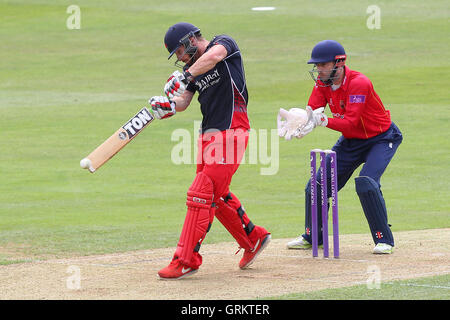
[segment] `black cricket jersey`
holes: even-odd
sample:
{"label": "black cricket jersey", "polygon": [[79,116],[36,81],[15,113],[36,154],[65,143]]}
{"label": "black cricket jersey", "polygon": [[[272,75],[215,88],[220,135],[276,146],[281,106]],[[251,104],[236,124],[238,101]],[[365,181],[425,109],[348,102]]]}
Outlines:
{"label": "black cricket jersey", "polygon": [[247,114],[248,94],[246,85],[244,68],[241,54],[237,43],[230,37],[226,35],[220,35],[214,37],[210,42],[205,52],[209,50],[212,46],[219,44],[224,46],[227,51],[227,56],[209,71],[201,75],[195,77],[194,81],[187,86],[187,90],[199,93],[198,100],[200,104],[203,117],[202,124],[202,133],[214,129],[221,131],[240,128],[248,130],[250,127]]}

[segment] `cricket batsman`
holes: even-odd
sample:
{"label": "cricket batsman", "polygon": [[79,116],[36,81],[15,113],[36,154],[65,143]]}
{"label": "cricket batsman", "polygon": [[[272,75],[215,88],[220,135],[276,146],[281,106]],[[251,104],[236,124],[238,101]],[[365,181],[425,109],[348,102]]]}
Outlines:
{"label": "cricket batsman", "polygon": [[[315,83],[306,108],[307,118],[307,123],[296,125],[288,121],[281,124],[286,127],[279,131],[280,135],[290,140],[291,136],[302,138],[318,126],[325,127],[343,133],[331,150],[336,151],[338,190],[342,189],[357,168],[363,164],[359,176],[355,178],[356,191],[368,223],[375,246],[373,250],[374,254],[391,254],[394,246],[394,239],[390,227],[384,198],[381,189],[380,179],[402,141],[402,134],[397,126],[392,122],[389,111],[384,106],[369,79],[361,73],[350,69],[345,65],[346,59],[346,54],[342,44],[332,40],[325,40],[318,43],[312,50],[311,59],[307,62],[314,65],[310,73]],[[305,189],[305,233],[299,237],[287,243],[288,249],[311,249],[311,197],[309,180]],[[328,198],[331,198],[331,181],[330,156],[326,157],[327,164]],[[320,175],[320,169],[317,175],[317,194],[321,194]],[[322,226],[321,206],[318,205],[318,225]],[[330,119],[323,111],[327,104],[332,114]],[[322,230],[318,231],[319,244],[322,244]],[[285,117],[292,122],[295,117]]]}
{"label": "cricket batsman", "polygon": [[269,243],[272,235],[264,228],[253,224],[248,217],[240,201],[229,189],[232,178],[239,166],[247,146],[250,128],[247,111],[248,95],[241,53],[234,39],[226,35],[217,35],[210,42],[202,36],[199,28],[189,23],[181,22],[170,27],[165,35],[164,42],[169,54],[169,60],[174,54],[177,58],[175,65],[182,67],[182,71],[173,71],[164,88],[165,96],[156,96],[148,100],[157,119],[167,119],[187,109],[196,91],[203,118],[199,138],[196,175],[187,193],[187,211],[177,248],[169,265],[158,272],[159,278],[165,280],[181,279],[197,272],[202,262],[202,257],[199,252],[201,244],[210,228],[215,216],[236,240],[240,248],[244,249],[244,254],[238,265],[242,269],[247,268]]}

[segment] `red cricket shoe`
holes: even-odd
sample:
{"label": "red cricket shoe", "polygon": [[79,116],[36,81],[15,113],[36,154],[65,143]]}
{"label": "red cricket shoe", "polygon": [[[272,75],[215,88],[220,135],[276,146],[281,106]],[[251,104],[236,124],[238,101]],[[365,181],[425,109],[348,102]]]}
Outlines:
{"label": "red cricket shoe", "polygon": [[185,277],[187,277],[197,272],[198,270],[184,265],[178,260],[180,259],[175,259],[171,261],[171,262],[168,266],[162,269],[158,272],[158,275],[161,280],[176,280],[181,279]]}
{"label": "red cricket shoe", "polygon": [[261,235],[259,236],[253,249],[249,250],[245,250],[244,253],[243,257],[240,262],[239,265],[240,268],[243,269],[251,265],[260,253],[263,251],[270,241],[271,237],[270,233],[267,232],[264,228],[260,227],[255,227],[259,229],[253,231],[258,231]]}

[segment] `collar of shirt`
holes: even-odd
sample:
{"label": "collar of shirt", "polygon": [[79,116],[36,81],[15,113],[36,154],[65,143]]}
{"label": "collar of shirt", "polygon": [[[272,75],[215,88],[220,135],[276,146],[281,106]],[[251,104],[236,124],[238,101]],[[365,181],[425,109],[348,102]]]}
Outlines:
{"label": "collar of shirt", "polygon": [[349,66],[344,65],[344,77],[339,89],[341,89],[346,92],[349,85],[349,81],[351,70],[347,67]]}

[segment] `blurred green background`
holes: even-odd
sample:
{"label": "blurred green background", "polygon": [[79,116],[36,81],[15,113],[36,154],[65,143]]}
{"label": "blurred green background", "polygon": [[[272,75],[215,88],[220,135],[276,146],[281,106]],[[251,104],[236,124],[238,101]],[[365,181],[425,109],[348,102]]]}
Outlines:
{"label": "blurred green background", "polygon": [[[304,230],[304,190],[309,174],[309,149],[331,147],[339,137],[339,132],[319,128],[302,140],[285,141],[276,137],[279,151],[270,141],[271,130],[276,128],[276,115],[279,108],[304,107],[313,86],[306,62],[314,45],[320,40],[336,39],[347,49],[349,67],[367,75],[405,137],[403,142],[381,181],[393,232],[419,229],[448,228],[450,208],[448,200],[449,180],[449,120],[448,85],[450,71],[448,1],[339,1],[265,1],[263,6],[273,5],[277,10],[262,12],[251,11],[251,7],[262,6],[260,1],[78,1],[81,12],[81,30],[68,30],[66,23],[71,14],[65,11],[73,1],[0,1],[0,186],[0,246],[33,257],[83,255],[172,246],[176,245],[185,215],[185,194],[195,175],[195,164],[175,165],[170,155],[177,142],[170,139],[177,128],[190,131],[193,146],[195,139],[194,122],[202,119],[196,98],[187,111],[165,121],[156,121],[94,175],[80,169],[79,162],[145,105],[151,96],[163,94],[164,83],[175,68],[163,44],[164,35],[169,26],[182,20],[199,26],[207,40],[218,34],[228,34],[236,39],[244,58],[249,96],[249,117],[255,132],[268,132],[268,155],[280,160],[275,175],[262,175],[261,170],[270,164],[243,164],[233,179],[231,189],[242,201],[252,221],[266,227],[275,238],[295,237]],[[339,195],[341,233],[368,233],[369,230],[351,179]],[[219,222],[215,222],[204,243],[234,241]],[[381,28],[372,30],[367,27],[367,6],[375,4],[381,9]],[[13,257],[4,250],[0,257],[4,264]]]}

